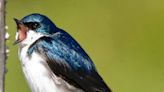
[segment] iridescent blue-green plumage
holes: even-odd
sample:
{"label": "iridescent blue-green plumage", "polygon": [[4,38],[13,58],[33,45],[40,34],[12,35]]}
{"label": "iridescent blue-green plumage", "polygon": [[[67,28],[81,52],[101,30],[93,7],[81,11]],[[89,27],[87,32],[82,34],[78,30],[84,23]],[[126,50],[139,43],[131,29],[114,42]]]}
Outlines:
{"label": "iridescent blue-green plumage", "polygon": [[51,70],[52,70],[54,74],[61,77],[66,81],[72,85],[79,88],[83,89],[86,92],[111,92],[110,90],[99,75],[96,70],[94,65],[92,61],[86,53],[76,41],[67,33],[61,29],[57,28],[52,22],[52,21],[47,18],[46,16],[38,14],[32,14],[23,18],[22,20],[24,23],[31,22],[38,22],[41,26],[34,31],[44,34],[46,36],[44,36],[39,39],[34,43],[31,45],[28,51],[29,56],[32,55],[33,52],[37,52],[38,53],[43,57],[44,57]]}

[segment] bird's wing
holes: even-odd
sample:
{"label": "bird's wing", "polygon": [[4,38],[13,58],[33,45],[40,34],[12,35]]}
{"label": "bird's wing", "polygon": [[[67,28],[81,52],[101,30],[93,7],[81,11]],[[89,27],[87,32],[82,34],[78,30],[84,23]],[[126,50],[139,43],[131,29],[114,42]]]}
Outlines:
{"label": "bird's wing", "polygon": [[54,36],[48,37],[43,37],[41,38],[32,45],[31,46],[29,49],[29,55],[34,51],[35,51],[43,55],[44,58],[46,58],[46,62],[47,62],[50,68],[56,75],[61,77],[66,81],[73,85],[82,89],[86,92],[111,92],[110,90],[104,82],[97,72],[93,63],[89,57],[76,41],[68,34],[65,32],[60,32],[58,35],[57,32]]}

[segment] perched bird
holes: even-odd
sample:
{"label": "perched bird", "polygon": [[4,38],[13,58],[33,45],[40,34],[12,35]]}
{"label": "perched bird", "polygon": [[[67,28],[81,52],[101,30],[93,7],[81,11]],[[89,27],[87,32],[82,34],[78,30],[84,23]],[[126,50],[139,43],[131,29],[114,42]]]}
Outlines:
{"label": "perched bird", "polygon": [[90,58],[87,54],[75,40],[67,33],[63,30],[57,27],[56,26],[49,18],[44,15],[38,14],[34,13],[36,14],[32,14],[25,16],[22,20],[14,19],[17,25],[16,40],[14,44],[19,44],[19,49],[18,53],[26,79],[32,91],[33,92],[111,92],[111,91],[97,72],[97,71],[94,64]]}

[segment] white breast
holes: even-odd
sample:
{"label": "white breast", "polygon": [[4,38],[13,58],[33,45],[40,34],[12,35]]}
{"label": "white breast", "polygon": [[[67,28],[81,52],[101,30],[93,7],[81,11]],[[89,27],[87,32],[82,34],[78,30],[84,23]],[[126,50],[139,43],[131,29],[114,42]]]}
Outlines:
{"label": "white breast", "polygon": [[69,84],[65,81],[59,77],[54,74],[50,69],[46,62],[38,53],[34,52],[32,53],[31,58],[28,56],[27,51],[29,47],[29,44],[26,44],[26,46],[23,46],[19,52],[20,60],[22,64],[23,71],[27,80],[27,81],[29,85],[32,90],[32,92],[83,92],[83,91]]}

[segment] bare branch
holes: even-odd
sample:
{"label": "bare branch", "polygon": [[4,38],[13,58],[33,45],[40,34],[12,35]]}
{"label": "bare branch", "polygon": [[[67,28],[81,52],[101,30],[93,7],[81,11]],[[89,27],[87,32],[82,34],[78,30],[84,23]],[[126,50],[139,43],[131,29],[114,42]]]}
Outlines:
{"label": "bare branch", "polygon": [[4,92],[4,85],[5,71],[5,60],[6,54],[5,51],[6,53],[5,49],[6,51],[5,44],[5,0],[0,0],[0,92]]}

